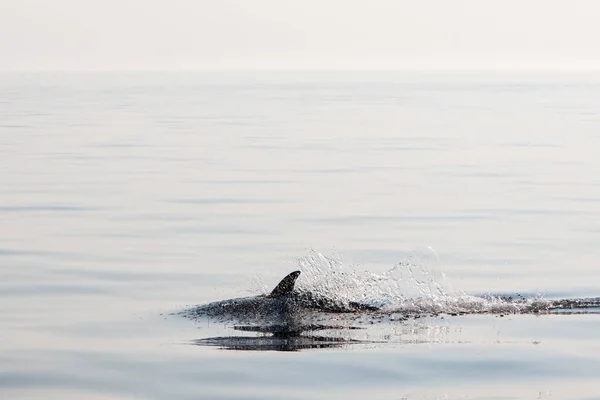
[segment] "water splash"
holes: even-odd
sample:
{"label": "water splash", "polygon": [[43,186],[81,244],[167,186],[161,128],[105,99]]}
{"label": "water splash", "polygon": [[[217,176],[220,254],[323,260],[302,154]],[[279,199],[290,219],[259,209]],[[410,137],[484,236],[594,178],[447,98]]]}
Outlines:
{"label": "water splash", "polygon": [[428,248],[423,250],[415,251],[388,271],[381,274],[377,274],[361,270],[352,265],[347,265],[336,252],[332,258],[312,249],[297,261],[302,273],[297,285],[298,290],[312,292],[341,304],[359,303],[379,308],[388,313],[419,314],[440,314],[485,313],[510,314],[546,310],[552,306],[552,302],[541,297],[512,299],[496,296],[478,297],[454,290],[449,280],[441,269],[438,256],[433,249]]}

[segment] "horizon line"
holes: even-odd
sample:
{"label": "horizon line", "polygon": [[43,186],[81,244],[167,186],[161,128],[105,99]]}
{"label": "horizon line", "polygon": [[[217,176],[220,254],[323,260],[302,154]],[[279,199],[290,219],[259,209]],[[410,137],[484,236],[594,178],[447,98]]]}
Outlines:
{"label": "horizon line", "polygon": [[102,69],[80,68],[53,68],[37,69],[33,68],[11,69],[0,69],[0,73],[161,73],[184,72],[213,73],[306,73],[314,72],[319,73],[363,73],[367,72],[374,73],[488,73],[527,73],[544,72],[553,73],[600,72],[600,66],[592,67],[495,67],[461,68],[454,67],[446,68],[335,68],[239,68],[167,68],[108,68]]}

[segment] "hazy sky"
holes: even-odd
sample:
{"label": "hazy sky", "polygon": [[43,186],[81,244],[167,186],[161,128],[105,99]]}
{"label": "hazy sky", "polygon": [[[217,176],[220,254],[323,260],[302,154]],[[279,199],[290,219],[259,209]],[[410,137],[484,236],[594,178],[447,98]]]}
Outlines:
{"label": "hazy sky", "polygon": [[492,69],[600,69],[600,1],[566,0],[412,0],[118,0],[0,0],[0,70],[90,70],[235,69]]}

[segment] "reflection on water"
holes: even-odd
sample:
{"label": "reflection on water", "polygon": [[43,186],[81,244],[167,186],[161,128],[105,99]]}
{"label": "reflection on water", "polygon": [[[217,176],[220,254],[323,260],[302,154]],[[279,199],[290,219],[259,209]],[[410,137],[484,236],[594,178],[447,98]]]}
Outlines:
{"label": "reflection on water", "polygon": [[192,344],[203,346],[215,346],[223,349],[232,350],[274,351],[296,351],[308,349],[316,349],[339,348],[368,342],[342,336],[318,336],[304,333],[324,330],[342,332],[346,330],[365,329],[351,326],[347,327],[311,324],[307,325],[291,323],[285,324],[256,326],[250,325],[241,325],[233,326],[234,330],[249,332],[257,332],[269,336],[240,336],[212,337],[194,340]]}
{"label": "reflection on water", "polygon": [[258,337],[231,336],[227,337],[215,337],[195,340],[193,343],[200,346],[213,346],[228,350],[270,351],[296,351],[308,349],[325,349],[338,348],[357,343],[357,341],[352,341],[341,338],[335,338],[319,336],[299,336],[283,338],[281,337]]}
{"label": "reflection on water", "polygon": [[346,327],[342,326],[310,324],[311,325],[295,324],[289,323],[291,324],[265,325],[261,326],[241,325],[234,326],[234,330],[252,332],[269,333],[276,337],[291,337],[300,336],[303,332],[308,332],[326,330],[348,330],[365,329],[360,327],[350,326]]}
{"label": "reflection on water", "polygon": [[223,337],[213,337],[195,340],[193,344],[201,346],[214,346],[222,349],[233,350],[270,351],[296,351],[310,349],[326,349],[346,347],[353,344],[358,344],[362,343],[361,341],[337,337],[333,337],[305,335],[297,335],[299,336],[279,337],[281,336],[261,337],[233,336]]}

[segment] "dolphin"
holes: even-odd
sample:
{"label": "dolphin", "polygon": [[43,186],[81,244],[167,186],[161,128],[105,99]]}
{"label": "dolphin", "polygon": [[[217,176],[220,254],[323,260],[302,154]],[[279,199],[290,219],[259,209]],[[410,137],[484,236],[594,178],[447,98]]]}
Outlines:
{"label": "dolphin", "polygon": [[197,316],[204,316],[222,318],[228,318],[240,320],[262,318],[260,317],[279,316],[292,310],[290,299],[295,286],[295,282],[301,271],[294,271],[283,278],[275,288],[269,294],[250,297],[238,298],[214,302],[200,306],[193,310]]}
{"label": "dolphin", "polygon": [[293,316],[304,311],[314,311],[328,313],[349,313],[363,311],[376,311],[380,308],[355,302],[342,303],[325,297],[312,292],[295,290],[295,284],[302,271],[296,270],[285,276],[269,294],[213,302],[196,308],[187,313],[189,317],[195,317],[204,316],[225,319],[232,319],[240,321],[249,320],[283,320],[287,317]]}
{"label": "dolphin", "polygon": [[[295,289],[295,284],[302,271],[296,270],[285,276],[269,294],[218,301],[188,309],[183,315],[192,318],[204,316],[242,321],[246,320],[269,321],[289,321],[290,317],[298,316],[301,312],[326,313],[371,313],[380,316],[386,312],[378,306],[351,301],[345,302],[327,297],[314,292]],[[568,312],[585,309],[589,312],[595,312],[600,306],[600,298],[545,300],[537,301],[523,297],[515,299],[511,296],[498,297],[500,307],[486,311],[481,311],[477,306],[470,311],[446,311],[448,315],[491,313],[543,313]],[[386,309],[389,315],[397,313],[412,314],[418,317],[415,311]],[[424,315],[429,314],[436,315],[445,311],[422,311]],[[482,298],[486,296],[477,296],[473,298]]]}

